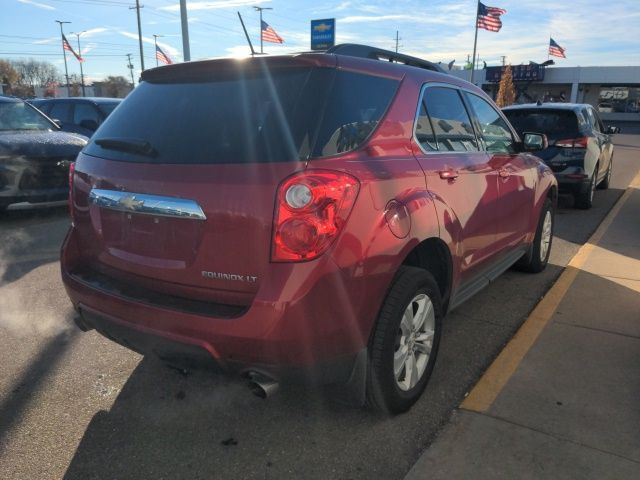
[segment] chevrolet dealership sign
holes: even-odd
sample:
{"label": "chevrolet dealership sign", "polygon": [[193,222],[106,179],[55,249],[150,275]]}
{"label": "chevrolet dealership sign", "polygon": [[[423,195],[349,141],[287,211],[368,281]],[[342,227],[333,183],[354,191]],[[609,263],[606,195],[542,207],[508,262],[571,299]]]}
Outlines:
{"label": "chevrolet dealership sign", "polygon": [[311,21],[311,50],[325,50],[335,45],[335,18],[330,19],[314,20]]}

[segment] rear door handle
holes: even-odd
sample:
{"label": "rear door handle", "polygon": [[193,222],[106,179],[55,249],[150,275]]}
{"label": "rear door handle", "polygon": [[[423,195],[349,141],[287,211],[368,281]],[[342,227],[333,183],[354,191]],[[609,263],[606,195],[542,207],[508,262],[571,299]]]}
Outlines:
{"label": "rear door handle", "polygon": [[458,178],[459,174],[460,173],[456,170],[451,169],[447,170],[444,170],[439,172],[440,178],[448,180],[454,180]]}

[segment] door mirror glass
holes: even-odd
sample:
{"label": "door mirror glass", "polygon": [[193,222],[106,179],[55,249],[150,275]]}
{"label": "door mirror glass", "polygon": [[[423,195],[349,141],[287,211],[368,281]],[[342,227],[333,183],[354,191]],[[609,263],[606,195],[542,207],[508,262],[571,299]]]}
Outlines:
{"label": "door mirror glass", "polygon": [[546,135],[537,133],[525,132],[524,137],[523,143],[525,151],[538,151],[546,149],[548,146],[548,141]]}
{"label": "door mirror glass", "polygon": [[606,127],[606,133],[609,134],[615,134],[620,133],[620,128],[618,127],[609,125],[609,126]]}

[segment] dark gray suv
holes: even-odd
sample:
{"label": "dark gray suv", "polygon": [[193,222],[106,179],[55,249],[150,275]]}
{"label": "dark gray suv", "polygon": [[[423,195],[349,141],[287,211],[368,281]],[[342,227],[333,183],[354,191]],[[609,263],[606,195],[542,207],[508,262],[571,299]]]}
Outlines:
{"label": "dark gray suv", "polygon": [[98,127],[119,104],[122,100],[118,98],[86,97],[73,97],[69,98],[59,98],[37,99],[29,101],[35,106],[52,119],[56,120],[63,131],[74,133],[78,133],[87,137],[91,137]]}
{"label": "dark gray suv", "polygon": [[574,195],[576,207],[584,209],[591,208],[596,187],[603,189],[608,188],[612,172],[614,147],[612,142],[611,135],[619,132],[618,127],[604,126],[596,110],[590,104],[550,103],[512,105],[502,110],[522,138],[524,132],[537,132],[546,134],[549,144],[547,148],[536,153],[552,170],[558,181],[560,190]]}

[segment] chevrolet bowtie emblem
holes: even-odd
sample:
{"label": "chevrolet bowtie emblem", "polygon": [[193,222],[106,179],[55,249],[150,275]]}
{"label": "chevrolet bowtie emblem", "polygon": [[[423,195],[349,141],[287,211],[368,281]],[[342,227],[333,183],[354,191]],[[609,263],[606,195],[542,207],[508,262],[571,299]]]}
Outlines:
{"label": "chevrolet bowtie emblem", "polygon": [[312,28],[316,31],[321,32],[321,33],[331,29],[331,25],[330,24],[322,23],[317,25],[316,25]]}
{"label": "chevrolet bowtie emblem", "polygon": [[129,195],[119,199],[118,204],[125,209],[134,211],[140,208],[144,205],[144,200],[136,200],[135,195]]}

